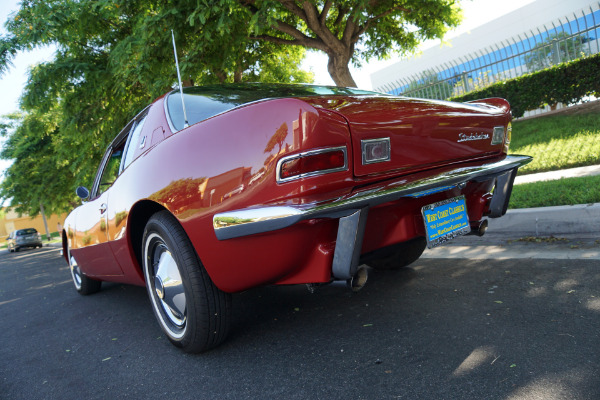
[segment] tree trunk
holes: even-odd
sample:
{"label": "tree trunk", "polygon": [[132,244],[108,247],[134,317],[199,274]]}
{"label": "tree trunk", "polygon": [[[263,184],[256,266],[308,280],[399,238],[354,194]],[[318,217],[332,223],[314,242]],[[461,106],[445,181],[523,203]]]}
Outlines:
{"label": "tree trunk", "polygon": [[242,82],[243,74],[243,70],[240,68],[238,68],[234,73],[234,83],[240,83]]}
{"label": "tree trunk", "polygon": [[331,77],[337,86],[344,87],[356,87],[356,84],[350,72],[349,67],[350,56],[331,53],[328,53],[329,60],[328,61],[328,71]]}
{"label": "tree trunk", "polygon": [[223,71],[214,71],[214,74],[218,79],[221,84],[225,82],[227,78],[227,74]]}
{"label": "tree trunk", "polygon": [[49,231],[47,221],[43,204],[40,201],[40,211],[42,216],[45,229],[46,233],[47,240],[49,241],[51,240],[51,236]]}

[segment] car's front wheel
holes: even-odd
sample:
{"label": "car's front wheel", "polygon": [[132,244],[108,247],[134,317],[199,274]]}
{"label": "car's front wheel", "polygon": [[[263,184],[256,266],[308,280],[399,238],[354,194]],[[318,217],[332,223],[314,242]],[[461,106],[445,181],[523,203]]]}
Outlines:
{"label": "car's front wheel", "polygon": [[142,243],[143,268],[148,292],[154,313],[163,331],[172,343],[187,352],[195,353],[205,351],[217,346],[224,340],[228,332],[231,312],[231,295],[221,291],[213,283],[199,259],[187,235],[177,220],[167,210],[154,214],[146,226]]}
{"label": "car's front wheel", "polygon": [[101,281],[90,278],[83,274],[74,256],[69,253],[69,263],[71,275],[75,288],[80,295],[87,295],[92,294],[98,292],[101,288]]}

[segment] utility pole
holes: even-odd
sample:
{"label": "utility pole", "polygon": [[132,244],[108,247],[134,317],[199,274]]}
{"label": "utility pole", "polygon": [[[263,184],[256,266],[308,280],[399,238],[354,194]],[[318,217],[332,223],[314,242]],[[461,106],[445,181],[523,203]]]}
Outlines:
{"label": "utility pole", "polygon": [[44,208],[42,203],[40,201],[40,210],[43,220],[47,238],[48,241],[52,240],[51,239],[50,233],[48,227],[47,220],[45,214]]}

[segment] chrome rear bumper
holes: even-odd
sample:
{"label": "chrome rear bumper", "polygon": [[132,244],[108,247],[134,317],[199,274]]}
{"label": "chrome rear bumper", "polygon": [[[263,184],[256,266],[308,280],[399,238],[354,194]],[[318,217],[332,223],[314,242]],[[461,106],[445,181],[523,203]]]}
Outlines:
{"label": "chrome rear bumper", "polygon": [[340,218],[333,266],[333,275],[338,279],[349,279],[358,265],[368,208],[405,197],[436,192],[465,184],[469,181],[484,181],[496,178],[496,186],[490,208],[490,217],[495,218],[505,215],[513,184],[518,168],[530,162],[532,157],[512,155],[500,161],[481,165],[455,168],[433,175],[424,175],[420,178],[413,179],[406,177],[361,189],[347,196],[312,204],[259,206],[216,214],[213,218],[213,226],[218,240],[224,240],[277,230],[290,226],[300,221],[315,218]]}

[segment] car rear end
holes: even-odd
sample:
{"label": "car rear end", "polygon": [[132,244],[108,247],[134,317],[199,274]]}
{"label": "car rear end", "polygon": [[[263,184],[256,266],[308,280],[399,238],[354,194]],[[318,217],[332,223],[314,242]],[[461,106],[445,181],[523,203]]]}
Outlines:
{"label": "car rear end", "polygon": [[[352,170],[357,194],[370,186],[379,187],[388,180],[401,179],[404,194],[391,202],[370,205],[363,250],[363,254],[417,236],[426,236],[429,247],[433,247],[455,236],[475,230],[481,234],[485,230],[484,216],[498,217],[505,214],[516,168],[502,166],[503,173],[493,172],[480,174],[476,178],[463,176],[460,171],[484,165],[490,166],[505,159],[510,141],[511,129],[510,105],[505,100],[496,98],[461,104],[439,101],[381,96],[360,96],[341,103],[335,99],[314,99],[312,103],[337,112],[347,119],[352,140]],[[493,190],[497,186],[504,186],[503,190],[499,190],[492,207]],[[422,188],[408,193],[407,186],[415,185]],[[453,174],[462,178],[450,179],[449,175]],[[465,209],[460,213],[454,210]],[[440,219],[446,213],[447,218]]]}
{"label": "car rear end", "polygon": [[26,228],[28,229],[23,229],[16,232],[15,239],[15,249],[26,247],[42,247],[43,245],[42,241],[41,234],[37,232],[37,230],[33,228]]}
{"label": "car rear end", "polygon": [[[328,239],[317,245],[323,255],[326,248],[334,248],[328,253],[330,269],[332,280],[350,280],[356,275],[361,262],[394,245],[423,237],[429,247],[434,247],[457,236],[469,233],[483,234],[487,225],[485,217],[498,218],[506,212],[514,179],[518,168],[531,160],[526,156],[507,156],[511,132],[510,106],[503,99],[488,99],[470,103],[455,103],[372,95],[353,96],[305,97],[300,98],[317,109],[336,114],[346,121],[350,139],[348,143],[322,148],[307,148],[282,156],[277,164],[276,174],[279,187],[289,185],[289,197],[284,200],[278,199],[273,203],[218,213],[212,218],[216,236],[223,241],[269,232],[285,232],[308,222],[316,226],[336,221],[338,226]],[[276,283],[308,283],[310,274],[295,273],[292,277],[283,278]],[[334,185],[345,181],[347,191],[326,192],[329,182]],[[325,130],[313,134],[328,135]],[[302,196],[302,190],[311,195]]]}

